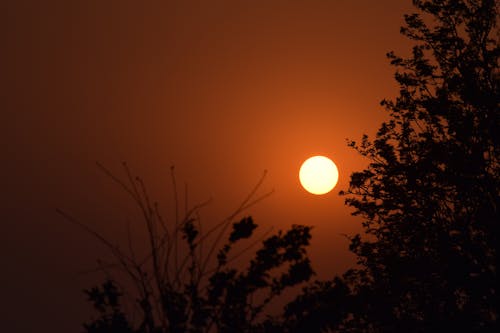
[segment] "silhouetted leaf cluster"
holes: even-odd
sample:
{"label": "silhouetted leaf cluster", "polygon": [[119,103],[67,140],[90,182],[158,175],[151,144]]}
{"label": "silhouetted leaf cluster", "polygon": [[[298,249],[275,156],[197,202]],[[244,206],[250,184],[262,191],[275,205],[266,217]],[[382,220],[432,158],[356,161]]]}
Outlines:
{"label": "silhouetted leaf cluster", "polygon": [[96,309],[100,316],[99,318],[88,324],[84,324],[85,330],[90,333],[132,333],[132,330],[124,312],[122,312],[119,300],[122,295],[115,284],[111,279],[103,283],[101,287],[95,287],[84,291],[87,296],[89,301],[93,303],[94,308]]}

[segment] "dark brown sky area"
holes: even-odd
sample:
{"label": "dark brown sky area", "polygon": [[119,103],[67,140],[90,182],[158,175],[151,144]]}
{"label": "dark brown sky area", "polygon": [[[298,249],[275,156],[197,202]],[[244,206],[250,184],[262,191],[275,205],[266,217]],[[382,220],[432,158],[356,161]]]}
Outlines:
{"label": "dark brown sky area", "polygon": [[[350,173],[363,167],[365,161],[346,145],[345,138],[358,139],[364,133],[373,133],[385,116],[378,101],[396,94],[393,72],[384,54],[391,49],[406,54],[409,44],[398,34],[403,14],[411,11],[410,1],[393,0],[373,1],[324,0],[290,1],[22,1],[0,3],[1,77],[1,167],[0,252],[2,256],[0,330],[7,332],[77,332],[91,310],[80,290],[101,278],[99,274],[82,275],[77,272],[95,267],[95,260],[106,252],[96,240],[64,221],[54,210],[60,207],[112,239],[123,239],[125,222],[134,218],[135,210],[123,193],[94,166],[97,160],[121,175],[120,161],[127,161],[135,173],[141,175],[168,217],[173,212],[170,166],[175,165],[178,184],[188,183],[190,204],[213,198],[201,214],[208,224],[231,213],[267,168],[268,175],[259,193],[274,189],[276,193],[248,211],[263,230],[287,228],[293,224],[315,225],[310,255],[319,278],[328,278],[353,264],[343,234],[358,231],[360,220],[352,217],[337,192],[346,187]],[[298,171],[302,160],[316,154],[328,155],[338,164],[340,181],[333,193],[323,196],[310,195],[299,186]]]}

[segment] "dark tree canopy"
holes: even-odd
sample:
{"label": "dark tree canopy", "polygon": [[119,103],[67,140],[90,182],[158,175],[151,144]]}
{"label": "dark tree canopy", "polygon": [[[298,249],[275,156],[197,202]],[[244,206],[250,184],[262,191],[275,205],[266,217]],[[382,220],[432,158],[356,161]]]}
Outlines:
{"label": "dark tree canopy", "polygon": [[350,248],[357,256],[359,268],[348,272],[330,283],[313,285],[288,308],[290,317],[304,327],[305,322],[346,332],[486,332],[495,330],[498,313],[498,298],[496,265],[498,240],[500,175],[500,89],[498,15],[498,3],[494,0],[412,1],[419,12],[405,16],[406,24],[400,32],[416,43],[409,58],[400,57],[391,52],[388,57],[397,70],[395,76],[400,88],[399,95],[395,100],[385,100],[381,103],[389,112],[389,119],[383,123],[372,141],[365,135],[360,143],[349,143],[371,161],[367,169],[352,174],[346,201],[363,220],[365,235],[352,236]]}

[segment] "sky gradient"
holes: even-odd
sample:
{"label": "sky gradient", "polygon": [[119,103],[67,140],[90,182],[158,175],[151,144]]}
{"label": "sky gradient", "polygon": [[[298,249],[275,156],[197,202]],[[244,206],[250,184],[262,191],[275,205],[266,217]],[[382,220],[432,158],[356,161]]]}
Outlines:
{"label": "sky gradient", "polygon": [[[120,175],[122,161],[127,161],[133,172],[143,177],[153,197],[161,203],[165,215],[173,214],[170,168],[173,164],[182,193],[187,182],[189,203],[194,204],[213,198],[201,214],[208,224],[231,213],[256,183],[265,169],[268,173],[260,194],[274,189],[274,194],[248,211],[262,230],[285,229],[294,224],[315,225],[310,253],[319,278],[329,278],[353,264],[353,258],[347,251],[348,242],[342,235],[360,231],[360,220],[353,217],[337,192],[347,187],[350,173],[361,169],[367,162],[346,145],[346,139],[359,139],[363,133],[373,134],[386,116],[379,101],[397,95],[392,69],[384,55],[391,50],[407,55],[410,45],[399,33],[403,14],[412,12],[410,1],[390,0],[377,1],[178,1],[139,2],[113,1],[16,1],[0,4],[1,73],[2,196],[0,250],[3,264],[0,285],[3,297],[0,321],[5,332],[27,332],[31,331],[76,332],[91,310],[80,290],[99,280],[101,275],[82,275],[77,272],[92,268],[105,251],[99,243],[59,217],[54,210],[60,208],[113,239],[123,239],[125,222],[137,213],[125,195],[95,166],[96,160]],[[340,175],[337,187],[327,196],[313,196],[299,185],[298,171],[303,160],[318,153],[328,156],[338,165]]]}

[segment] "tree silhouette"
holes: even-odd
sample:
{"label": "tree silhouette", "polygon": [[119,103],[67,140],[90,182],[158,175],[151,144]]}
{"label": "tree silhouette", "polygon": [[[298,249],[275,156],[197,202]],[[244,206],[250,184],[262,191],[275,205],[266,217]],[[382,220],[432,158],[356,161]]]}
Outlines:
{"label": "tree silhouette", "polygon": [[373,141],[365,135],[360,143],[350,142],[351,146],[371,161],[365,170],[352,174],[348,190],[343,194],[347,196],[346,204],[354,208],[354,215],[362,216],[365,235],[351,236],[350,250],[357,255],[359,267],[329,282],[312,285],[287,308],[288,315],[296,331],[308,331],[314,324],[317,331],[329,328],[342,332],[489,332],[495,330],[498,313],[497,273],[496,268],[500,198],[500,149],[499,78],[498,3],[494,0],[412,1],[419,12],[405,16],[405,25],[400,32],[415,42],[411,56],[404,59],[391,52],[387,55],[397,70],[395,76],[401,90],[395,101],[385,100],[380,103],[389,111],[389,120],[382,124]]}
{"label": "tree silhouette", "polygon": [[[100,263],[99,269],[107,273],[107,278],[102,284],[84,291],[99,316],[83,326],[87,333],[102,333],[107,332],[128,333],[193,332],[251,332],[268,331],[272,328],[280,325],[281,315],[271,316],[263,311],[269,303],[281,295],[284,290],[306,281],[314,274],[306,251],[310,238],[310,227],[294,225],[286,232],[280,231],[271,236],[258,239],[242,248],[239,243],[251,238],[257,226],[249,216],[241,218],[238,222],[231,222],[242,212],[267,196],[254,197],[265,175],[237,210],[227,218],[203,233],[198,213],[203,204],[186,211],[184,216],[169,227],[161,216],[157,204],[151,202],[142,179],[133,177],[125,164],[127,180],[121,180],[100,165],[104,172],[123,188],[132,198],[141,211],[148,236],[149,246],[147,255],[143,257],[138,256],[129,239],[129,250],[125,251],[85,225],[63,212],[59,211],[65,218],[81,227],[106,245],[117,261],[106,264]],[[241,263],[231,265],[252,247],[259,243],[263,243],[245,268]]]}

